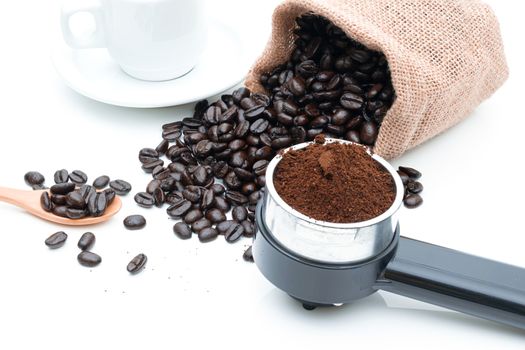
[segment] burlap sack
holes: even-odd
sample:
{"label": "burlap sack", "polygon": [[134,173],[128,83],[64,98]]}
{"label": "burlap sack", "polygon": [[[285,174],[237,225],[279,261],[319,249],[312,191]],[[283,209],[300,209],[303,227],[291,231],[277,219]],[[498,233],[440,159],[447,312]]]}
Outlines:
{"label": "burlap sack", "polygon": [[375,152],[387,158],[394,158],[452,126],[468,116],[476,106],[493,93],[506,80],[508,73],[498,23],[490,7],[475,0],[287,0],[274,11],[272,35],[262,55],[253,66],[247,78],[246,85],[254,91],[263,91],[258,81],[260,73],[265,73],[287,60],[292,50],[294,22],[295,18],[307,12],[311,12],[324,16],[344,30],[347,35],[372,49],[383,52],[388,60],[391,71],[392,82],[398,98],[385,117],[375,146]]}

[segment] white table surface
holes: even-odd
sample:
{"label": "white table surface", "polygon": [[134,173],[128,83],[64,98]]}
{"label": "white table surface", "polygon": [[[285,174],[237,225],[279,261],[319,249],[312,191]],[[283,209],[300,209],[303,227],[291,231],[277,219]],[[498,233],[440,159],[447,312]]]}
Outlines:
{"label": "white table surface", "polygon": [[[375,348],[381,346],[408,349],[524,349],[524,332],[382,292],[348,306],[308,312],[265,280],[254,265],[242,261],[242,252],[250,243],[248,238],[231,246],[221,239],[202,245],[195,237],[188,241],[179,240],[172,233],[172,223],[163,210],[137,208],[131,195],[124,198],[124,208],[112,222],[91,228],[98,238],[93,250],[103,257],[103,264],[90,270],[76,263],[76,242],[85,229],[65,228],[70,237],[63,248],[51,252],[44,244],[45,238],[62,227],[42,221],[6,204],[0,203],[0,349],[140,349],[230,348],[265,349],[285,346],[289,348]],[[44,172],[50,184],[54,170],[61,168],[85,170],[91,178],[104,173],[131,181],[136,192],[146,186],[149,176],[142,173],[136,156],[140,148],[158,144],[161,124],[190,115],[192,106],[147,110],[114,107],[86,99],[66,87],[54,71],[50,59],[50,46],[57,34],[57,2],[26,0],[4,2],[0,16],[0,41],[2,45],[0,64],[1,109],[0,124],[0,185],[25,189],[23,175],[28,169]],[[461,124],[394,161],[394,165],[410,165],[424,172],[424,205],[416,210],[402,212],[402,233],[407,236],[525,267],[525,231],[520,225],[524,208],[525,188],[522,169],[525,121],[523,104],[524,58],[523,36],[525,25],[521,1],[489,1],[500,19],[511,75],[505,85]],[[269,29],[271,12],[277,1],[228,1],[210,1],[214,15],[228,16],[235,25],[253,31],[254,44],[262,46]],[[130,276],[125,269],[127,262],[141,251],[149,256],[147,267],[140,275]],[[122,225],[122,218],[133,213],[145,214],[148,226],[141,231],[126,231]]]}

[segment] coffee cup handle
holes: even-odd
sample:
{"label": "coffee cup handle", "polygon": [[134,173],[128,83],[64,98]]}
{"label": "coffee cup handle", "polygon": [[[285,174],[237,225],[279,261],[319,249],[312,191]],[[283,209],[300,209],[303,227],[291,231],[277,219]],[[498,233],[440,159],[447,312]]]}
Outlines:
{"label": "coffee cup handle", "polygon": [[[106,46],[105,40],[102,9],[99,1],[95,0],[77,0],[72,3],[68,2],[62,5],[61,16],[61,24],[63,36],[66,43],[72,48],[77,49],[98,48]],[[96,27],[93,33],[86,37],[80,37],[73,34],[70,25],[70,18],[77,13],[80,13],[83,12],[91,14],[94,18]]]}

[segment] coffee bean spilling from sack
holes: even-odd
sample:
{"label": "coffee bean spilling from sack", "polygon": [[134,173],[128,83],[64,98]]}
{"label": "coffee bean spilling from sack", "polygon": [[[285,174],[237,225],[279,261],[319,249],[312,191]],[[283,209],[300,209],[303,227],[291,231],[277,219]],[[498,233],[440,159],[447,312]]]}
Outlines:
{"label": "coffee bean spilling from sack", "polygon": [[386,113],[395,99],[395,93],[391,81],[387,60],[382,53],[368,49],[359,43],[347,37],[344,32],[323,17],[309,14],[297,18],[296,38],[294,42],[295,47],[289,60],[266,74],[261,75],[260,82],[271,95],[272,109],[277,121],[296,135],[306,135],[298,141],[311,140],[317,134],[323,133],[328,137],[341,138],[371,146],[375,144],[380,126]]}

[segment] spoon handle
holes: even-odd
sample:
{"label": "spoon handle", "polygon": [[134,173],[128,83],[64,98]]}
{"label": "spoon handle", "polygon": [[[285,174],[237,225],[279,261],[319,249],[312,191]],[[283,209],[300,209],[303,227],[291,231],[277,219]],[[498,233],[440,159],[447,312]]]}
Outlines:
{"label": "spoon handle", "polygon": [[27,208],[28,203],[35,195],[33,191],[21,190],[3,187],[0,187],[0,201],[9,203],[22,208]]}

